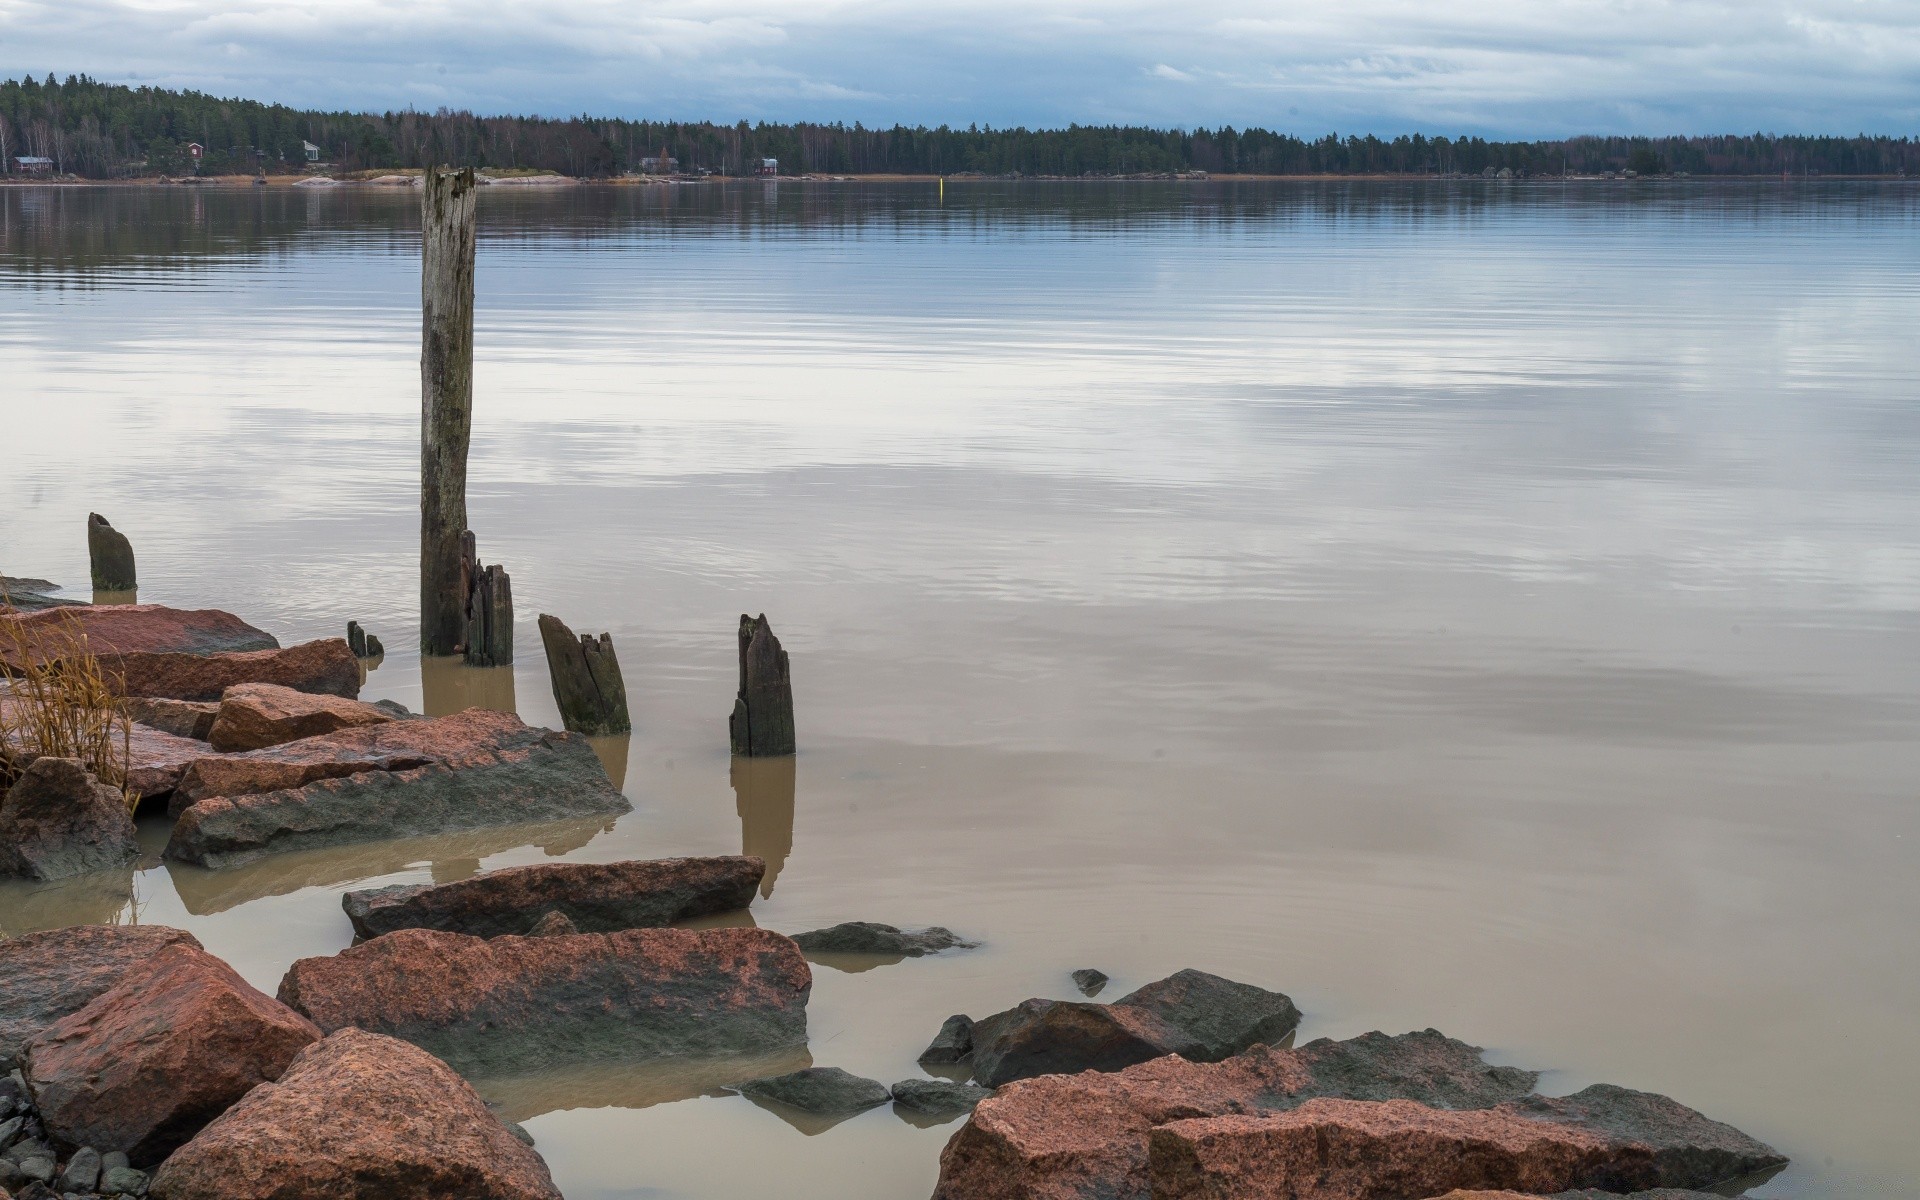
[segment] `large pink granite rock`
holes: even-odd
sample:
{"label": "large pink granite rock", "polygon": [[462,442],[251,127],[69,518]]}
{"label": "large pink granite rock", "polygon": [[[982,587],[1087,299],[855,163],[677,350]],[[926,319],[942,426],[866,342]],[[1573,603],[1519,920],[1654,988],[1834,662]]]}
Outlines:
{"label": "large pink granite rock", "polygon": [[255,750],[347,729],[388,723],[396,719],[392,713],[377,706],[337,696],[308,693],[271,683],[245,683],[228,688],[220,700],[215,721],[208,732],[212,748],[223,753]]}
{"label": "large pink granite rock", "polygon": [[199,942],[187,932],[162,926],[83,925],[0,938],[0,1073],[12,1069],[26,1043],[63,1017],[77,1011],[169,946],[184,945],[199,949]]}
{"label": "large pink granite rock", "polygon": [[283,649],[211,654],[124,652],[102,658],[102,665],[123,695],[191,700],[217,700],[232,686],[249,683],[273,683],[300,691],[357,698],[364,671],[342,638],[311,641]]}

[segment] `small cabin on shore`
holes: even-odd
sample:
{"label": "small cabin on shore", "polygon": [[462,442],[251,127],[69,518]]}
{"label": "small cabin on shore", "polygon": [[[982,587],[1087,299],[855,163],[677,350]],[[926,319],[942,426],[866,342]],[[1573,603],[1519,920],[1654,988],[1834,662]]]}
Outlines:
{"label": "small cabin on shore", "polygon": [[678,172],[679,164],[677,157],[669,156],[664,147],[658,155],[642,157],[639,162],[641,173],[651,175],[670,175]]}
{"label": "small cabin on shore", "polygon": [[36,156],[17,156],[14,161],[17,169],[20,173],[30,175],[51,174],[54,167],[54,160],[48,157]]}
{"label": "small cabin on shore", "polygon": [[760,176],[777,176],[779,172],[778,158],[760,158],[753,174]]}
{"label": "small cabin on shore", "polygon": [[321,148],[312,142],[303,140],[302,145],[305,158],[308,163],[319,163],[321,155]]}

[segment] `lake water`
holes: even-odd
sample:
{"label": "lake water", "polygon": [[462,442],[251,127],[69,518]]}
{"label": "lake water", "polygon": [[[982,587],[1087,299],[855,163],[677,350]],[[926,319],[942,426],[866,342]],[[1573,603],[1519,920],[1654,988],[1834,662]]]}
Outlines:
{"label": "lake water", "polygon": [[[126,880],[0,891],[5,931],[118,918],[185,927],[269,992],[292,960],[348,945],[341,891],[519,863],[751,851],[772,864],[755,922],[790,933],[848,919],[953,926],[983,949],[852,972],[816,966],[810,1059],[893,1082],[947,1017],[1072,992],[1071,968],[1109,971],[1110,996],[1189,965],[1289,992],[1306,1012],[1301,1038],[1439,1027],[1568,1091],[1602,1080],[1668,1093],[1794,1156],[1758,1197],[1920,1195],[1914,1083],[1920,1062],[1920,186],[1888,184],[1211,184],[742,185],[483,195],[470,516],[485,558],[510,569],[520,618],[517,667],[485,675],[416,657],[418,202],[410,191],[0,188],[0,570],[85,587],[88,510],[131,535],[147,601],[233,609],[287,641],[340,634],[356,618],[390,647],[363,694],[439,711],[485,702],[558,724],[532,617],[545,611],[617,641],[638,731],[603,751],[637,808],[626,818],[293,856],[217,874],[157,862]],[[920,1129],[881,1109],[816,1133],[715,1089],[737,1072],[606,1067],[488,1087],[531,1130],[568,1197],[901,1199],[928,1195],[951,1125]],[[765,611],[792,654],[802,752],[796,761],[729,763],[736,618]]]}

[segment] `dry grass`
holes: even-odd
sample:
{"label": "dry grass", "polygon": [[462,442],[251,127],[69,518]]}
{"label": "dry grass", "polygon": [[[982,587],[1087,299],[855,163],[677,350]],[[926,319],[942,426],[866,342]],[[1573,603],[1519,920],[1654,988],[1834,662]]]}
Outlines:
{"label": "dry grass", "polygon": [[[0,788],[9,787],[19,778],[23,763],[40,756],[78,758],[99,780],[124,792],[131,810],[139,799],[126,787],[130,760],[130,722],[117,706],[117,688],[98,658],[89,650],[85,632],[76,620],[69,618],[49,626],[39,624],[30,635],[19,622],[0,620],[0,645],[20,668],[0,689]],[[0,590],[0,606],[7,598]]]}

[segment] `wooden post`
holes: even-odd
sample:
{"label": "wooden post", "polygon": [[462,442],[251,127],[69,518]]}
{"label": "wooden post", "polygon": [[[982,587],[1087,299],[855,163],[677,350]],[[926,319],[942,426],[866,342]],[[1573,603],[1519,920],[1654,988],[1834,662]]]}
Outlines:
{"label": "wooden post", "polygon": [[739,664],[739,689],[730,723],[732,749],[734,754],[754,757],[788,755],[796,753],[795,728],[788,656],[774,635],[764,614],[755,619],[742,613],[738,634]]}
{"label": "wooden post", "polygon": [[602,633],[597,640],[590,635],[576,637],[568,627],[555,616],[540,614],[537,621],[547,657],[554,694],[566,730],[589,735],[623,734],[632,731],[624,684],[610,634]]}
{"label": "wooden post", "polygon": [[457,655],[466,643],[466,613],[469,596],[463,572],[462,537],[467,529],[465,485],[472,412],[472,365],[477,186],[472,170],[428,169],[422,193],[421,506],[421,652],[425,655]]}
{"label": "wooden post", "polygon": [[513,661],[513,614],[509,576],[501,565],[482,567],[478,558],[476,540],[470,530],[461,534],[462,574],[466,598],[463,610],[465,630],[462,650],[467,664],[480,667],[510,666]]}
{"label": "wooden post", "polygon": [[96,590],[106,592],[134,591],[137,587],[134,555],[129,541],[125,535],[113,529],[107,520],[97,513],[90,513],[87,522],[87,536],[91,565],[92,584]]}

